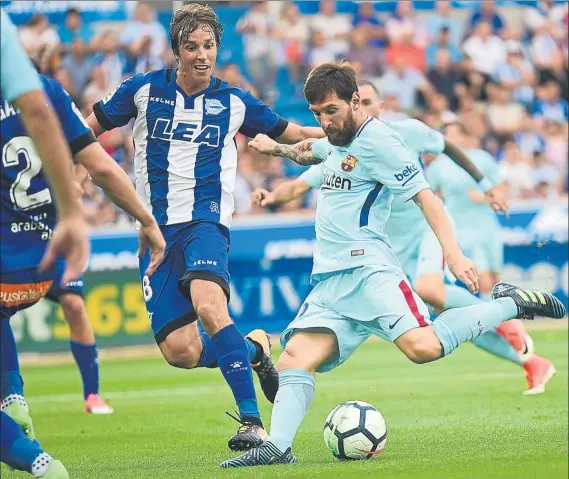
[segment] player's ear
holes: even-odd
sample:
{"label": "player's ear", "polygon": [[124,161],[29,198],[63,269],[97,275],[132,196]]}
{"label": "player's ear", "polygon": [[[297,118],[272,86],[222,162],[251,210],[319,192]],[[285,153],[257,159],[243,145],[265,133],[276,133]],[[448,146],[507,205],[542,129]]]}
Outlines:
{"label": "player's ear", "polygon": [[361,105],[361,99],[360,95],[358,91],[355,91],[352,96],[351,104],[354,110],[358,109]]}

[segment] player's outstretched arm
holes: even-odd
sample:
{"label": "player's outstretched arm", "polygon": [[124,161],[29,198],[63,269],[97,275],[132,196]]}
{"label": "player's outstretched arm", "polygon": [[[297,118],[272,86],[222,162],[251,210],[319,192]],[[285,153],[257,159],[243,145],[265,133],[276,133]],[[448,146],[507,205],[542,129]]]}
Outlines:
{"label": "player's outstretched arm", "polygon": [[321,127],[304,127],[294,123],[289,122],[285,130],[277,139],[278,142],[282,144],[295,144],[310,139],[315,139],[324,138],[326,135]]}
{"label": "player's outstretched arm", "polygon": [[96,138],[97,137],[99,136],[106,131],[104,127],[100,124],[96,117],[94,113],[91,113],[86,119],[86,121],[89,127],[92,131]]}
{"label": "player's outstretched arm", "polygon": [[278,143],[266,135],[262,134],[258,134],[254,139],[249,142],[249,146],[264,154],[279,157],[285,157],[290,159],[298,164],[305,166],[318,164],[323,161],[312,154],[312,144],[318,140],[314,138],[305,140],[292,145],[286,145]]}
{"label": "player's outstretched arm", "polygon": [[[507,200],[501,188],[497,185],[493,185],[458,146],[451,142],[445,139],[445,145],[443,153],[447,155],[454,162],[463,169],[478,183],[479,187],[483,192],[486,198],[485,199],[496,212],[502,211],[508,216],[509,209]],[[479,202],[474,197],[473,201]]]}
{"label": "player's outstretched arm", "polygon": [[450,221],[440,201],[430,189],[424,189],[413,197],[414,202],[419,206],[431,228],[437,237],[442,247],[444,256],[452,273],[467,286],[472,293],[477,293],[479,286],[479,278],[474,263],[469,259],[464,256],[458,244]]}
{"label": "player's outstretched arm", "polygon": [[110,199],[118,206],[130,214],[142,224],[139,234],[140,242],[139,256],[143,255],[148,246],[150,250],[151,260],[145,274],[151,276],[162,261],[166,244],[161,232],[154,218],[138,197],[127,174],[105,151],[99,143],[95,142],[85,147],[75,155],[76,161],[86,169],[93,182],[102,188]]}
{"label": "player's outstretched arm", "polygon": [[274,190],[270,192],[266,189],[260,188],[255,189],[251,195],[251,204],[255,207],[266,207],[272,205],[277,205],[287,203],[301,197],[313,188],[300,178],[295,178],[297,179],[282,181]]}

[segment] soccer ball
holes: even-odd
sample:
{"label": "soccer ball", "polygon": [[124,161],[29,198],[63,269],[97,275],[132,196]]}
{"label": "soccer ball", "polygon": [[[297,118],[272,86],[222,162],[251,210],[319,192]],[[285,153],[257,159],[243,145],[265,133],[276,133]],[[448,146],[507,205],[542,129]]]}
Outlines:
{"label": "soccer ball", "polygon": [[369,459],[380,453],[387,442],[387,428],[385,420],[381,413],[373,405],[360,401],[348,401],[334,408],[328,416],[324,426],[324,440],[327,446],[335,457],[341,460],[352,460]]}

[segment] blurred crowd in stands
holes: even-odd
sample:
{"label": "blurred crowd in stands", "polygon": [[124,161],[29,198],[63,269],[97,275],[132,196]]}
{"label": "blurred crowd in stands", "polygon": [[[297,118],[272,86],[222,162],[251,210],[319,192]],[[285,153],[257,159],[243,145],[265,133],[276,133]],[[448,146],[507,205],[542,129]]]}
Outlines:
{"label": "blurred crowd in stands", "polygon": [[[344,57],[352,63],[360,76],[376,85],[384,102],[383,119],[419,118],[435,129],[449,122],[460,121],[498,161],[512,199],[551,199],[567,195],[568,143],[568,4],[545,0],[532,7],[497,8],[494,1],[486,0],[473,8],[453,9],[449,1],[439,0],[432,11],[415,11],[412,1],[399,1],[393,13],[377,13],[372,2],[360,2],[355,14],[338,13],[335,0],[320,0],[318,12],[311,15],[301,14],[297,2],[271,1],[253,1],[236,25],[225,25],[226,33],[231,30],[243,40],[244,67],[236,63],[220,62],[217,75],[230,83],[249,89],[277,109],[286,101],[302,102],[302,85],[308,71],[320,63]],[[20,38],[28,53],[40,63],[43,71],[61,82],[86,116],[91,112],[93,104],[115,88],[122,79],[136,73],[175,65],[165,26],[157,20],[156,12],[151,4],[138,1],[128,21],[111,25],[86,25],[79,10],[68,9],[63,26],[52,27],[44,15],[36,13],[20,30]],[[249,193],[256,187],[273,188],[286,177],[297,175],[303,170],[289,161],[266,158],[249,149],[245,138],[238,137],[240,151],[236,192],[236,214],[255,214],[249,204]],[[83,201],[93,227],[130,221],[115,210],[96,187],[88,187]],[[100,141],[109,153],[131,174],[133,153],[130,127],[102,134]],[[277,211],[310,211],[315,204],[313,197],[280,207]],[[243,8],[244,2],[209,3],[215,8]],[[282,98],[282,71],[286,72],[290,98]]]}

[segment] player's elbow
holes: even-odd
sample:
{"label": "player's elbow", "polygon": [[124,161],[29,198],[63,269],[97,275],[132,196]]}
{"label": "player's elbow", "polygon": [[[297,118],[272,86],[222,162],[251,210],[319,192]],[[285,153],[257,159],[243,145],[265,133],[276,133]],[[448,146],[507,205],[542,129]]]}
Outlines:
{"label": "player's elbow", "polygon": [[75,160],[87,170],[93,181],[98,185],[103,184],[116,173],[118,166],[114,160],[106,153],[100,144],[95,142],[87,146],[76,155]]}

